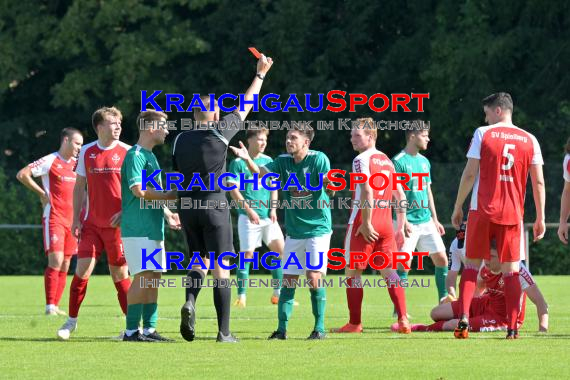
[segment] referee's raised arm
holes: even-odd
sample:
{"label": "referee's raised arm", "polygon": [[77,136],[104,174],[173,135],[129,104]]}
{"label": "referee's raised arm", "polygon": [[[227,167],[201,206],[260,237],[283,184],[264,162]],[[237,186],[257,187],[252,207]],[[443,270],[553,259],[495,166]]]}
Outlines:
{"label": "referee's raised arm", "polygon": [[259,94],[261,88],[264,80],[265,76],[270,69],[273,63],[273,59],[262,54],[258,61],[257,66],[256,75],[253,80],[246,92],[244,99],[247,103],[243,106],[243,111],[241,111],[242,108],[240,104],[238,113],[241,119],[241,120],[245,120],[254,105],[250,103],[254,99],[254,95]]}

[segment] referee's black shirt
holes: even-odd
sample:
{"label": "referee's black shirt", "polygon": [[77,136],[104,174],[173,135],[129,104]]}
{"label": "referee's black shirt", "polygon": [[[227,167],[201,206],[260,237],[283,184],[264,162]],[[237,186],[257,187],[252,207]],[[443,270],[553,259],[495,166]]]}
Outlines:
{"label": "referee's black shirt", "polygon": [[[216,128],[198,129],[182,132],[176,137],[173,148],[173,168],[182,174],[184,178],[182,185],[185,190],[177,192],[179,197],[187,197],[198,198],[222,192],[217,183],[217,178],[226,171],[226,159],[229,142],[239,131],[242,121],[239,113],[234,112],[223,117]],[[209,188],[209,173],[215,173],[215,191],[202,191],[199,186],[194,186],[192,191],[186,191],[194,173],[199,173],[200,177],[207,188]]]}

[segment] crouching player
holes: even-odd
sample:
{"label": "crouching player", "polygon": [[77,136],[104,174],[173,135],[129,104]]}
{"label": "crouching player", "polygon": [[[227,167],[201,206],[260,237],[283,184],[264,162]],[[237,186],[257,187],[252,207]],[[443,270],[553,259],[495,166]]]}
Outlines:
{"label": "crouching player", "polygon": [[[345,240],[345,252],[361,252],[366,256],[367,261],[353,263],[354,270],[347,263],[346,274],[348,278],[346,292],[350,318],[348,324],[330,331],[338,333],[359,333],[363,330],[361,322],[361,308],[363,297],[363,288],[359,286],[363,270],[367,267],[370,258],[373,252],[384,252],[390,257],[395,248],[395,240],[392,222],[392,209],[388,207],[382,208],[354,207],[351,213]],[[368,178],[377,173],[383,173],[389,176],[395,171],[392,163],[386,155],[376,149],[377,129],[362,128],[366,125],[374,125],[372,119],[358,119],[358,124],[351,132],[351,142],[354,149],[360,153],[353,161],[352,170],[356,173],[364,173]],[[380,271],[387,283],[396,284],[387,286],[389,294],[398,316],[398,332],[407,334],[411,332],[407,316],[405,294],[404,289],[399,285],[400,278],[390,264]],[[405,200],[405,195],[399,184],[398,191],[393,192],[390,183],[385,190],[374,191],[368,182],[357,185],[353,198],[362,202],[367,201],[370,205],[375,204],[379,201],[384,201],[387,206],[393,197],[397,200]],[[402,241],[406,222],[406,209],[397,210],[398,224],[397,233]],[[374,256],[374,263],[380,266],[384,263],[380,257]],[[376,186],[381,187],[383,180],[379,177],[375,177]],[[407,225],[409,233],[412,228]]]}
{"label": "crouching player", "polygon": [[[167,129],[160,126],[156,123],[167,119],[164,113],[153,111],[141,112],[137,119],[137,126],[141,126],[141,120],[145,123],[154,122],[153,126],[141,129],[138,141],[127,153],[121,168],[122,217],[121,222],[121,233],[127,264],[134,279],[127,295],[126,331],[122,341],[148,342],[173,340],[161,336],[156,330],[158,315],[157,299],[158,295],[158,287],[147,287],[147,281],[153,283],[155,279],[159,279],[166,266],[166,259],[164,249],[164,215],[172,228],[181,229],[178,215],[160,207],[146,207],[140,201],[173,200],[177,197],[176,191],[159,192],[152,188],[142,189],[142,170],[153,172],[160,169],[156,156],[152,152],[154,146],[163,144],[168,133]],[[142,257],[145,250],[153,259],[143,263]],[[143,321],[143,332],[138,331],[141,316]],[[161,250],[156,254],[152,254],[156,249]],[[156,181],[161,184],[159,176]],[[156,268],[155,263],[161,266]]]}
{"label": "crouching player", "polygon": [[[504,289],[505,285],[501,271],[501,267],[496,250],[491,249],[491,261],[485,261],[479,272],[477,286],[486,290],[482,296],[473,298],[470,308],[470,332],[480,332],[507,330],[508,325],[506,302]],[[521,311],[518,315],[517,322],[517,330],[521,327],[524,321],[526,299],[527,295],[536,306],[539,320],[539,331],[544,332],[548,331],[548,306],[543,296],[527,268],[521,261],[519,278],[523,294],[521,298]],[[456,327],[461,313],[458,301],[437,305],[431,312],[431,318],[436,322],[430,325],[412,324],[412,331],[453,331]],[[391,329],[395,330],[397,326],[393,325]]]}

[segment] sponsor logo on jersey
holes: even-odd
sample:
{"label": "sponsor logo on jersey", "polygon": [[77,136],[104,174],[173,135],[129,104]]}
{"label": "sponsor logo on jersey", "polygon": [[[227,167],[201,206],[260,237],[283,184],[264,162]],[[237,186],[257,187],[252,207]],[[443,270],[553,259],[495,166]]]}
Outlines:
{"label": "sponsor logo on jersey", "polygon": [[89,157],[89,158],[94,159],[96,158],[96,154],[95,153],[91,153]]}

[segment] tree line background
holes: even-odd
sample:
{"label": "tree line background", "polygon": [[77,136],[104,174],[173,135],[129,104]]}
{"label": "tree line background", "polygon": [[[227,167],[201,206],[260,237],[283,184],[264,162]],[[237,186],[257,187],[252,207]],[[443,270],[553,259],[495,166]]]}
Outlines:
{"label": "tree line background", "polygon": [[[0,224],[40,224],[40,202],[14,179],[16,172],[24,165],[57,149],[60,129],[70,126],[80,129],[88,143],[96,138],[90,122],[91,113],[100,106],[116,105],[124,113],[122,140],[133,145],[137,137],[135,120],[140,108],[140,90],[185,94],[187,106],[193,93],[244,93],[255,74],[255,61],[246,48],[253,45],[276,61],[262,88],[262,93],[275,92],[285,100],[289,94],[322,93],[335,89],[366,94],[383,93],[431,93],[423,113],[374,113],[362,105],[355,113],[260,112],[248,118],[262,120],[331,120],[370,116],[377,120],[409,120],[417,117],[431,122],[431,143],[425,154],[432,162],[433,189],[441,223],[448,223],[469,142],[475,127],[485,124],[480,102],[485,95],[502,90],[512,94],[515,102],[514,122],[537,136],[546,162],[547,204],[546,222],[558,222],[562,181],[563,146],[570,133],[570,27],[570,3],[552,0],[502,1],[411,0],[374,2],[358,0],[257,0],[240,3],[226,0],[94,1],[84,0],[64,1],[1,0],[0,5],[0,127]],[[40,230],[1,230],[0,274],[23,274],[42,273],[44,265]],[[568,274],[570,267],[569,250],[558,242],[555,230],[549,229],[545,241],[530,246],[534,273]],[[334,167],[349,168],[353,157],[348,131],[319,131],[311,148],[327,152]],[[392,157],[404,146],[403,132],[385,131],[379,134],[378,147]],[[176,131],[155,151],[164,169],[171,170],[169,153]],[[283,151],[285,131],[271,132],[267,153],[273,156]],[[168,232],[167,248],[184,251],[181,235]],[[347,212],[335,210],[332,222],[344,225]],[[532,197],[528,194],[526,222],[533,222]],[[340,246],[345,231],[336,230],[332,246]],[[168,118],[175,120],[192,115],[171,113]],[[449,229],[445,239],[448,244],[454,235]]]}

